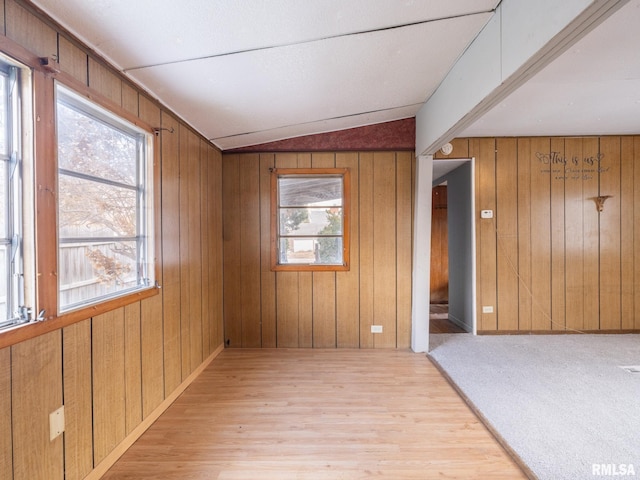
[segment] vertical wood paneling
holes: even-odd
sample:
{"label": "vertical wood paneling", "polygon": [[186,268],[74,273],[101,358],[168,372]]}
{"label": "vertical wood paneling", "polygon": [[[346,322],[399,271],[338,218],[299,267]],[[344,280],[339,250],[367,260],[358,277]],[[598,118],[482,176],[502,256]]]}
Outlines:
{"label": "vertical wood paneling", "polygon": [[211,249],[209,266],[210,270],[210,298],[212,314],[211,352],[224,342],[223,335],[224,331],[223,326],[223,245],[222,227],[223,223],[222,206],[222,155],[220,151],[210,146],[208,150],[211,167],[209,171],[209,183],[211,187],[210,206],[213,210],[212,219]]}
{"label": "vertical wood paneling", "polygon": [[374,323],[374,243],[373,239],[374,225],[374,156],[372,152],[360,153],[359,166],[359,229],[360,269],[360,348],[374,348],[374,341],[371,327]]}
{"label": "vertical wood paneling", "polygon": [[124,307],[124,349],[125,381],[126,414],[125,421],[127,434],[131,432],[142,420],[142,373],[141,334],[140,301]]}
{"label": "vertical wood paneling", "polygon": [[207,358],[211,350],[211,319],[212,315],[211,311],[210,286],[210,264],[213,260],[210,255],[212,251],[210,247],[211,243],[210,237],[213,226],[212,219],[211,196],[211,189],[209,185],[209,171],[211,162],[209,162],[207,144],[201,139],[201,161],[200,166],[201,200],[202,204],[201,211],[201,252],[202,272],[201,270],[202,296],[201,314],[202,320],[202,343],[203,357]]}
{"label": "vertical wood paneling", "polygon": [[431,211],[431,241],[430,282],[430,303],[434,304],[439,303],[448,303],[449,272],[448,269],[449,262],[448,241],[448,222],[447,185],[439,185],[433,187],[431,191],[432,202]]}
{"label": "vertical wood paneling", "polygon": [[298,316],[298,275],[296,272],[277,272],[277,303],[276,307],[277,311],[277,346],[281,348],[295,348],[299,347]]}
{"label": "vertical wood paneling", "polygon": [[598,166],[600,170],[600,195],[611,195],[605,202],[603,211],[599,214],[600,230],[600,328],[607,330],[621,329],[621,258],[620,253],[621,243],[620,154],[620,137],[601,137],[600,142],[600,152],[601,158]]}
{"label": "vertical wood paneling", "polygon": [[298,348],[309,348],[314,347],[314,275],[310,272],[297,272],[298,286]]}
{"label": "vertical wood paneling", "polygon": [[[139,103],[139,96],[137,90],[132,86],[126,82],[122,82],[122,107],[126,110],[134,115],[138,115],[140,110]],[[157,123],[152,125],[159,125]]]}
{"label": "vertical wood paneling", "polygon": [[396,267],[396,164],[395,153],[391,152],[383,153],[374,153],[374,196],[373,200],[374,230],[373,234],[374,252],[373,266],[374,272],[373,284],[374,306],[374,324],[383,326],[383,333],[374,335],[374,348],[388,348],[396,346],[396,280],[397,276]]}
{"label": "vertical wood paneling", "polygon": [[190,260],[189,225],[191,221],[189,209],[189,191],[191,187],[190,173],[191,173],[189,156],[190,152],[189,144],[190,132],[188,128],[181,123],[179,129],[179,172],[180,186],[179,191],[180,219],[179,249],[180,255],[180,327],[181,349],[181,372],[183,381],[189,375],[191,358],[191,321],[192,317],[190,295]]}
{"label": "vertical wood paneling", "polygon": [[188,279],[189,290],[187,294],[190,304],[190,362],[189,373],[193,372],[203,360],[202,347],[202,328],[201,305],[202,292],[201,277],[202,266],[201,257],[201,211],[200,170],[200,139],[190,130],[188,137],[188,146],[189,150],[188,161],[188,212],[189,220],[188,227],[189,231],[188,242]]}
{"label": "vertical wood paneling", "polygon": [[64,328],[62,336],[63,346],[63,375],[65,418],[64,446],[65,480],[79,480],[85,477],[93,468],[92,420],[91,337],[91,320],[88,319]]}
{"label": "vertical wood paneling", "polygon": [[[2,35],[6,35],[6,23],[5,12],[5,8],[0,8],[0,32]],[[0,4],[4,7],[4,2],[3,0]]]}
{"label": "vertical wood paneling", "polygon": [[239,159],[240,207],[240,215],[237,220],[240,225],[240,260],[239,264],[242,289],[241,309],[242,313],[242,347],[261,347],[260,306],[260,212],[259,208],[260,196],[260,169],[259,156],[255,154],[241,155]]}
{"label": "vertical wood paneling", "polygon": [[349,169],[351,181],[350,230],[350,270],[336,273],[336,343],[338,347],[359,348],[359,320],[360,316],[359,305],[359,270],[360,266],[359,255],[359,190],[358,153],[336,153],[336,167]]}
{"label": "vertical wood paneling", "polygon": [[517,142],[518,156],[517,168],[518,212],[518,259],[517,264],[519,280],[518,285],[518,328],[524,330],[531,330],[532,300],[530,293],[531,283],[531,174],[531,140],[527,138],[519,138]]}
{"label": "vertical wood paneling", "polygon": [[531,291],[533,296],[532,323],[532,330],[551,330],[551,186],[550,182],[552,165],[550,163],[551,147],[549,138],[533,138],[531,142],[531,164],[532,168],[531,177],[531,245],[532,265],[532,280]]}
{"label": "vertical wood paneling", "polygon": [[495,217],[497,249],[497,330],[518,330],[518,304],[512,300],[519,297],[519,288],[516,267],[518,256],[517,228],[518,224],[518,199],[517,182],[513,181],[514,171],[517,171],[517,142],[515,138],[497,139],[496,144],[496,213]]}
{"label": "vertical wood paneling", "polygon": [[[583,225],[584,264],[583,278],[584,288],[583,292],[584,316],[583,328],[587,330],[599,330],[599,313],[600,309],[599,300],[599,215],[593,199],[599,195],[598,186],[597,159],[599,155],[599,138],[585,138],[583,142]],[[593,165],[588,164],[593,161]]]}
{"label": "vertical wood paneling", "polygon": [[[302,348],[309,348],[313,346],[314,338],[314,309],[313,300],[314,296],[313,287],[313,272],[298,272],[298,290],[299,294],[298,301],[298,346]],[[307,153],[298,153],[296,156],[297,168],[312,168],[312,155]]]}
{"label": "vertical wood paneling", "polygon": [[162,153],[161,174],[161,206],[162,220],[161,224],[162,246],[162,286],[163,316],[163,340],[165,396],[175,389],[182,381],[180,311],[181,313],[180,280],[180,215],[179,136],[178,123],[175,118],[163,112],[161,121],[163,128],[174,129],[175,134],[165,130],[160,132]]}
{"label": "vertical wood paneling", "polygon": [[163,320],[162,299],[159,295],[142,300],[141,305],[140,317],[141,339],[141,351],[142,407],[142,415],[145,419],[164,399],[163,334]]}
{"label": "vertical wood paneling", "polygon": [[552,158],[557,162],[551,164],[551,235],[551,317],[552,321],[551,330],[564,330],[566,325],[565,312],[566,299],[565,294],[566,283],[565,276],[565,232],[566,228],[565,221],[565,188],[567,172],[564,139],[552,138],[551,143]]}
{"label": "vertical wood paneling", "polygon": [[13,463],[11,403],[12,390],[11,387],[11,351],[9,346],[0,350],[0,478],[9,479],[13,479]]}
{"label": "vertical wood paneling", "polygon": [[6,30],[6,36],[15,41],[39,57],[56,57],[58,54],[57,41],[57,32],[51,27],[21,6],[14,0],[5,0]]}
{"label": "vertical wood paneling", "polygon": [[270,228],[271,216],[270,206],[271,190],[271,184],[270,169],[275,166],[275,158],[273,154],[260,154],[260,239],[261,303],[261,328],[262,336],[261,343],[263,348],[276,348],[276,273],[271,271],[270,259],[271,245],[271,232]]}
{"label": "vertical wood paneling", "polygon": [[110,451],[126,437],[126,405],[124,317],[124,310],[121,308],[95,317],[92,322],[92,374],[93,396],[93,426],[94,460],[96,465],[102,461]]}
{"label": "vertical wood paneling", "polygon": [[396,238],[397,300],[396,311],[397,333],[397,348],[410,348],[411,342],[412,266],[412,228],[413,210],[412,206],[413,178],[412,174],[414,155],[410,152],[397,152],[396,157]]}
{"label": "vertical wood paneling", "polygon": [[[478,261],[478,297],[481,306],[493,306],[493,313],[482,313],[481,307],[478,314],[478,330],[497,330],[497,324],[496,308],[497,302],[497,267],[496,256],[497,248],[494,221],[489,219],[478,219],[478,237],[479,244]],[[477,210],[496,210],[495,184],[495,139],[480,139],[472,145],[478,150],[470,154],[476,157],[477,185],[478,198],[476,204]]]}
{"label": "vertical wood paneling", "polygon": [[241,244],[240,224],[237,220],[240,216],[240,176],[238,155],[224,156],[222,167],[223,183],[223,205],[224,213],[223,218],[224,258],[224,336],[226,345],[230,347],[242,347],[242,312],[241,301],[242,291],[240,266]]}
{"label": "vertical wood paneling", "polygon": [[621,210],[620,215],[621,235],[621,248],[620,252],[621,258],[621,329],[634,329],[634,300],[633,296],[634,280],[634,182],[635,170],[633,160],[633,137],[622,137],[620,155],[620,194]]}
{"label": "vertical wood paneling", "polygon": [[[161,114],[160,109],[157,104],[144,94],[140,94],[139,97],[139,117],[145,122],[152,127],[159,127],[161,120]],[[123,83],[123,90],[125,86]]]}
{"label": "vertical wood paneling", "polygon": [[565,324],[568,329],[579,330],[584,329],[584,223],[583,212],[585,200],[583,190],[583,157],[582,138],[566,138],[565,143],[565,156],[570,162],[570,171],[565,186],[565,214],[567,222],[565,228],[565,256],[566,270],[565,274],[566,316]]}
{"label": "vertical wood paneling", "polygon": [[63,71],[69,74],[85,85],[88,85],[88,57],[86,53],[63,35],[59,35],[59,63],[61,71]]}
{"label": "vertical wood paneling", "polygon": [[89,75],[89,86],[104,96],[118,105],[122,105],[122,80],[112,71],[94,59],[89,57],[88,69]]}
{"label": "vertical wood paneling", "polygon": [[313,272],[313,346],[317,348],[336,348],[336,287],[335,272]]}
{"label": "vertical wood paneling", "polygon": [[15,345],[11,347],[11,374],[13,449],[14,479],[37,479],[58,480],[63,478],[63,437],[59,436],[50,442],[49,421],[49,414],[63,405],[62,366],[62,345],[61,330],[57,330]]}
{"label": "vertical wood paneling", "polygon": [[[299,307],[299,282],[298,284],[299,273],[295,272],[276,272],[276,297],[277,331],[277,347],[299,347],[299,322],[300,318]],[[281,153],[275,156],[275,168],[298,168],[298,163],[297,154]],[[306,304],[310,310],[312,304],[306,303]],[[303,316],[303,320],[308,317]]]}
{"label": "vertical wood paneling", "polygon": [[[312,303],[313,307],[313,346],[319,348],[336,348],[336,272],[313,272],[313,299]],[[311,168],[335,168],[335,153],[314,153],[311,158]]]}
{"label": "vertical wood paneling", "polygon": [[65,480],[79,480],[85,477],[93,468],[92,420],[91,337],[91,320],[88,319],[64,328],[62,336],[63,346],[63,375],[65,418],[64,446]]}

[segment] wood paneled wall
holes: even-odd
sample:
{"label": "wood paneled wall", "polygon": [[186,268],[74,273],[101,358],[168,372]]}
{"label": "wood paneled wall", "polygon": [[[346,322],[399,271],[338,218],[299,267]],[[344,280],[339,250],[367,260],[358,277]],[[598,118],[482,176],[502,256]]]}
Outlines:
{"label": "wood paneled wall", "polygon": [[[222,344],[222,155],[219,151],[72,38],[21,1],[0,1],[5,18],[0,24],[0,34],[38,56],[54,56],[59,59],[61,69],[151,125],[171,129],[176,133],[162,132],[156,146],[160,151],[157,173],[161,176],[161,209],[155,233],[161,236],[161,250],[156,252],[162,268],[159,273],[160,295],[152,297],[0,350],[0,478],[8,480],[72,480],[85,478],[137,428],[157,410]],[[66,432],[53,441],[49,441],[49,414],[65,404]]]}
{"label": "wood paneled wall", "polygon": [[[414,157],[412,152],[341,152],[337,153],[295,153],[223,154],[224,307],[225,323],[225,341],[229,347],[406,348],[410,347],[411,304],[412,206]],[[311,168],[348,167],[351,173],[351,269],[345,272],[271,272],[270,264],[270,168]],[[383,325],[383,334],[372,334],[370,326]]]}
{"label": "wood paneled wall", "polygon": [[[578,331],[623,331],[640,330],[640,283],[633,280],[640,278],[640,136],[603,136],[599,137],[489,138],[456,139],[451,157],[476,157],[477,262],[478,330],[484,332]],[[601,213],[596,209],[596,197],[610,195]],[[480,219],[479,212],[486,209],[494,210],[494,219]],[[494,306],[493,313],[483,313],[482,306]]]}

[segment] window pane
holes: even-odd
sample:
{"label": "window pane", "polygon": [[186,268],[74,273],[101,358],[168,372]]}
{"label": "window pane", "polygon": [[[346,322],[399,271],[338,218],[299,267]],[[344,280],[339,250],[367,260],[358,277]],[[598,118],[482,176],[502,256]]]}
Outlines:
{"label": "window pane", "polygon": [[60,174],[59,179],[59,232],[60,238],[95,237],[136,237],[137,212],[136,191],[131,189],[123,188]]}
{"label": "window pane", "polygon": [[59,103],[57,111],[58,156],[59,168],[94,176],[134,186],[136,185],[137,151],[137,139],[103,122],[79,112],[63,103]]}
{"label": "window pane", "polygon": [[329,176],[321,177],[309,177],[302,176],[298,177],[279,177],[279,203],[281,207],[294,206],[341,206],[343,193],[342,178]]}
{"label": "window pane", "polygon": [[298,236],[307,235],[311,236],[316,235],[342,235],[342,208],[284,208],[280,210],[280,235],[293,235]]}
{"label": "window pane", "polygon": [[0,270],[3,274],[0,277],[0,323],[6,321],[8,318],[8,283],[7,285],[8,277],[8,260],[7,262],[8,254],[8,245],[0,245]]}
{"label": "window pane", "polygon": [[0,155],[8,156],[9,152],[9,135],[8,137],[10,119],[9,116],[9,107],[7,95],[7,84],[8,80],[5,74],[0,74]]}
{"label": "window pane", "polygon": [[66,307],[114,294],[138,286],[136,258],[137,254],[137,246],[135,241],[127,242],[102,242],[90,244],[62,244],[59,252],[60,272],[60,304]]}
{"label": "window pane", "polygon": [[343,262],[343,246],[341,237],[313,237],[297,238],[293,237],[285,238],[281,237],[279,250],[280,254],[279,264],[312,264],[341,265]]}
{"label": "window pane", "polygon": [[0,233],[0,238],[6,239],[8,235],[8,213],[10,205],[8,198],[8,172],[9,162],[5,161],[0,161]]}

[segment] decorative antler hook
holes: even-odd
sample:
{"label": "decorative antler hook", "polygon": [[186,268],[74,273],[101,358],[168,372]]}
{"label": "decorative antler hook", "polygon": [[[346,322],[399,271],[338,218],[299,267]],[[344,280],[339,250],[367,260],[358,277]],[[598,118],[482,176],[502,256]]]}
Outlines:
{"label": "decorative antler hook", "polygon": [[607,199],[613,197],[610,195],[606,195],[602,196],[594,197],[596,204],[598,212],[602,212],[604,208],[604,204]]}

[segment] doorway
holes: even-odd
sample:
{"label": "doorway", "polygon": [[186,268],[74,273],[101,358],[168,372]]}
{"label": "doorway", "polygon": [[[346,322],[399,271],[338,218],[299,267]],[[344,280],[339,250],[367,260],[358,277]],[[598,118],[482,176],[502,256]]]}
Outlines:
{"label": "doorway", "polygon": [[476,315],[475,306],[475,224],[473,159],[463,160],[433,160],[433,172],[431,242],[430,301],[429,333],[456,333],[475,332]]}

